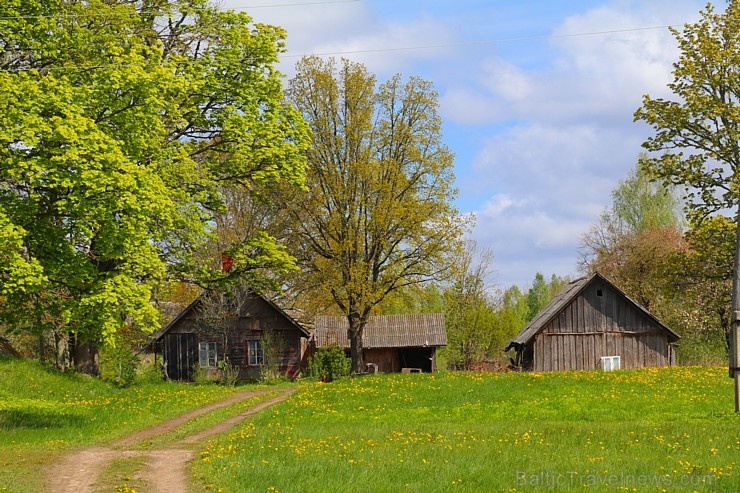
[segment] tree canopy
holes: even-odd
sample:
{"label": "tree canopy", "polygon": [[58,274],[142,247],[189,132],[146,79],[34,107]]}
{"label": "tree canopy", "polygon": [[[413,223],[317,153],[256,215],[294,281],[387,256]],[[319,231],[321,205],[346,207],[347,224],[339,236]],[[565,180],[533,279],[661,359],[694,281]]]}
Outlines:
{"label": "tree canopy", "polygon": [[[0,230],[10,263],[0,270],[0,296],[7,297],[0,313],[12,326],[75,332],[91,339],[108,338],[127,319],[145,328],[157,326],[156,314],[150,303],[153,283],[166,276],[204,283],[219,281],[219,258],[204,258],[201,252],[214,235],[215,216],[225,210],[224,187],[238,187],[255,194],[279,180],[301,187],[306,169],[307,128],[299,113],[284,102],[280,74],[273,68],[283,47],[283,29],[255,23],[244,13],[222,12],[205,0],[175,0],[160,2],[32,0],[7,4],[0,19]],[[270,236],[259,232],[251,237],[234,239],[226,248],[240,274],[267,264],[286,269],[293,265],[290,256]]]}
{"label": "tree canopy", "polygon": [[[643,105],[635,113],[635,119],[647,122],[656,133],[643,144],[647,150],[664,153],[647,161],[647,167],[656,177],[666,182],[684,186],[688,197],[688,205],[694,216],[704,217],[709,213],[727,209],[740,210],[740,80],[737,75],[740,67],[740,1],[730,0],[724,13],[717,13],[711,3],[703,10],[699,21],[684,26],[682,31],[671,29],[680,49],[679,60],[674,64],[673,81],[667,85],[678,100],[653,99],[647,94],[643,99]],[[731,352],[730,373],[736,377],[736,411],[740,412],[740,306],[740,250],[736,250],[732,298],[733,348]],[[735,235],[740,239],[740,228]]]}
{"label": "tree canopy", "polygon": [[330,294],[333,302],[349,320],[353,371],[363,371],[362,332],[370,311],[392,292],[402,287],[445,276],[449,270],[453,253],[459,248],[465,221],[451,203],[457,194],[453,184],[453,155],[441,141],[441,120],[438,114],[437,94],[429,82],[414,76],[406,80],[396,75],[380,86],[363,65],[345,60],[338,66],[336,61],[309,57],[298,62],[296,75],[290,82],[287,94],[309,123],[313,134],[313,144],[307,153],[310,169],[307,179],[308,193],[295,196],[284,205],[292,219],[288,228],[293,235],[296,249],[305,269],[303,286]]}

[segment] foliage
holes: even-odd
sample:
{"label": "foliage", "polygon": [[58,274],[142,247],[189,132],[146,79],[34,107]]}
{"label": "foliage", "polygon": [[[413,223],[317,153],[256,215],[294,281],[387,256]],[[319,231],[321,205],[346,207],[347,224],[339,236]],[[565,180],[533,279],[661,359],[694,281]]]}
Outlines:
{"label": "foliage", "polygon": [[285,248],[264,232],[231,240],[224,250],[234,258],[235,271],[221,275],[219,261],[201,254],[212,239],[216,213],[225,209],[224,183],[257,193],[279,181],[301,186],[305,173],[306,126],[299,114],[284,101],[279,75],[273,66],[284,49],[282,29],[253,23],[245,13],[222,12],[204,0],[175,0],[163,2],[37,1],[8,3],[0,20],[0,225],[3,262],[0,275],[9,302],[1,304],[0,315],[14,328],[61,333],[71,331],[88,340],[112,339],[126,318],[150,329],[158,325],[157,314],[150,301],[154,285],[166,276],[203,283],[260,272],[264,267],[285,271],[294,265]]}
{"label": "foliage", "polygon": [[[682,357],[684,353],[703,352],[713,349],[718,356],[725,357],[729,347],[733,257],[734,257],[737,226],[732,219],[718,215],[691,225],[685,236],[687,248],[675,253],[666,268],[666,276],[668,284],[668,295],[674,299],[675,313],[672,317],[674,326],[684,338],[681,342],[680,352]],[[716,341],[725,341],[717,346]]]}
{"label": "foliage", "polygon": [[101,352],[100,361],[100,376],[105,381],[109,381],[120,387],[127,387],[135,383],[138,369],[140,361],[138,357],[133,351],[131,346],[119,340],[115,346],[110,344]]}
{"label": "foliage", "polygon": [[284,196],[289,222],[284,229],[291,234],[296,255],[303,260],[304,274],[290,281],[297,289],[321,295],[325,292],[348,320],[354,372],[363,372],[362,332],[370,312],[391,293],[406,286],[442,278],[448,274],[453,256],[458,250],[465,221],[451,203],[455,197],[452,154],[441,141],[441,119],[438,113],[438,96],[429,82],[413,76],[404,82],[399,75],[378,86],[374,77],[363,65],[344,60],[339,68],[335,61],[309,57],[298,62],[296,75],[290,82],[287,94],[308,121],[313,133],[313,146],[308,150],[309,171],[307,179],[308,193]]}
{"label": "foliage", "polygon": [[449,369],[471,369],[473,364],[486,358],[497,343],[495,320],[495,315],[490,297],[488,283],[492,272],[493,254],[492,250],[478,247],[474,242],[469,241],[458,258],[450,285],[444,290],[445,310],[445,325],[448,337],[448,345],[447,364]]}
{"label": "foliage", "polygon": [[[673,81],[667,85],[677,100],[652,99],[649,95],[644,95],[642,107],[635,112],[635,120],[642,120],[653,128],[655,134],[642,145],[649,151],[664,153],[647,161],[647,167],[653,176],[667,183],[684,186],[686,192],[691,220],[698,221],[712,213],[728,210],[740,215],[740,117],[740,81],[736,76],[740,62],[740,1],[730,0],[724,12],[718,14],[710,3],[700,13],[701,17],[696,23],[684,25],[683,30],[671,29],[680,50],[679,60],[674,64]],[[733,265],[731,315],[740,311],[740,228],[736,232],[736,247]],[[740,318],[732,315],[729,339],[732,343],[730,367],[735,369],[740,363]],[[740,378],[740,372],[730,371],[736,378]]]}
{"label": "foliage", "polygon": [[676,254],[686,249],[683,237],[683,220],[680,208],[681,204],[672,185],[651,182],[648,167],[649,158],[643,154],[626,179],[620,181],[612,192],[613,202],[611,207],[603,212],[598,221],[581,239],[582,258],[580,267],[588,273],[599,271],[644,307],[656,313],[668,314],[672,310],[665,305],[664,292],[666,287],[665,270],[669,268]]}
{"label": "foliage", "polygon": [[345,356],[345,351],[342,347],[334,345],[320,347],[315,354],[309,358],[307,371],[310,377],[319,379],[324,382],[329,382],[344,377],[349,376],[351,372],[351,360]]}
{"label": "foliage", "polygon": [[263,353],[263,361],[260,368],[260,382],[268,382],[276,380],[286,376],[281,374],[281,362],[286,349],[285,339],[276,334],[275,330],[269,329],[263,331],[260,340]]}
{"label": "foliage", "polygon": [[[407,491],[584,491],[609,492],[618,490],[691,492],[696,491],[735,492],[740,481],[736,460],[740,451],[740,419],[717,404],[731,397],[732,387],[724,368],[677,367],[610,372],[490,373],[443,372],[438,374],[378,375],[331,383],[305,382],[291,399],[242,424],[240,428],[211,442],[194,463],[194,474],[214,491],[346,491],[348,478],[377,492]],[[516,483],[520,472],[532,477],[544,471],[565,476],[563,483],[553,486]],[[653,482],[650,487],[637,484],[639,477]],[[613,477],[613,483],[588,483]]]}
{"label": "foliage", "polygon": [[[635,119],[645,121],[656,131],[643,145],[647,150],[665,152],[662,156],[644,160],[649,172],[666,183],[685,186],[689,209],[702,215],[728,208],[736,208],[739,199],[737,187],[740,167],[740,149],[736,144],[740,136],[740,120],[736,117],[740,106],[740,81],[733,75],[740,64],[740,2],[730,0],[724,14],[718,14],[710,3],[701,13],[701,19],[693,24],[686,24],[681,32],[671,29],[681,51],[679,59],[674,65],[673,80],[668,86],[679,101],[655,99],[645,94],[642,107],[635,112]],[[684,155],[684,148],[690,152]]]}
{"label": "foliage", "polygon": [[236,385],[239,380],[239,369],[231,363],[228,359],[223,359],[225,360],[218,361],[217,365],[219,370],[219,374],[218,379],[219,383],[223,385],[232,387]]}
{"label": "foliage", "polygon": [[192,371],[191,371],[193,382],[197,385],[207,385],[217,383],[219,378],[218,372],[210,368],[206,367],[201,367],[199,363],[196,362],[192,367]]}

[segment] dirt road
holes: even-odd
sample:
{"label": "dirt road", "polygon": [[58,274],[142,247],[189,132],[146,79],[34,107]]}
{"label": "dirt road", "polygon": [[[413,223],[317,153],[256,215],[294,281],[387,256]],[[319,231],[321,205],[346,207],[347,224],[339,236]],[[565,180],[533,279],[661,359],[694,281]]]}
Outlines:
{"label": "dirt road", "polygon": [[106,448],[98,447],[81,450],[67,455],[59,462],[50,467],[47,479],[47,491],[55,493],[97,493],[95,486],[101,473],[112,460],[122,458],[143,457],[147,465],[140,470],[136,477],[148,485],[148,489],[139,493],[183,493],[187,491],[187,479],[186,472],[187,464],[196,454],[197,448],[192,445],[204,438],[226,431],[249,416],[289,397],[295,389],[279,389],[280,394],[256,405],[236,416],[178,441],[169,443],[167,448],[152,450],[138,450],[134,448],[140,441],[169,432],[198,416],[233,403],[270,392],[271,390],[244,392],[235,394],[229,398],[185,414],[128,436]]}

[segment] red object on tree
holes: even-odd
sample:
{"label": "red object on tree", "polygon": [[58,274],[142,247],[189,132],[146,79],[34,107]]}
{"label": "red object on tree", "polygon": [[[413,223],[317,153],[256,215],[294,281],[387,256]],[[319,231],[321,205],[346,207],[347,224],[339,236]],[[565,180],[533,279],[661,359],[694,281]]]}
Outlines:
{"label": "red object on tree", "polygon": [[234,264],[233,259],[230,255],[224,253],[223,255],[222,253],[222,271],[224,272],[228,272],[232,269]]}

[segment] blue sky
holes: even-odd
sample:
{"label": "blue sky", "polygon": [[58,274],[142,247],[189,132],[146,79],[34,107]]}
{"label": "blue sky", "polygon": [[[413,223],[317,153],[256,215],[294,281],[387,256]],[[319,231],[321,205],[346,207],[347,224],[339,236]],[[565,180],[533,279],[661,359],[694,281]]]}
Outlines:
{"label": "blue sky", "polygon": [[[455,168],[459,191],[458,208],[477,217],[471,237],[495,252],[493,287],[505,288],[513,284],[526,288],[537,273],[578,276],[577,263],[580,237],[611,202],[611,191],[634,166],[650,128],[633,122],[633,112],[640,106],[642,94],[670,98],[666,85],[671,79],[671,69],[678,56],[675,41],[666,28],[650,29],[659,26],[679,26],[697,20],[705,0],[565,0],[488,0],[373,0],[341,1],[297,0],[224,0],[223,7],[245,10],[258,22],[280,25],[288,30],[288,51],[279,68],[290,77],[300,55],[329,53],[363,63],[383,81],[394,74],[417,75],[433,82],[440,96],[445,142],[456,155]],[[723,11],[724,0],[714,2]]]}

